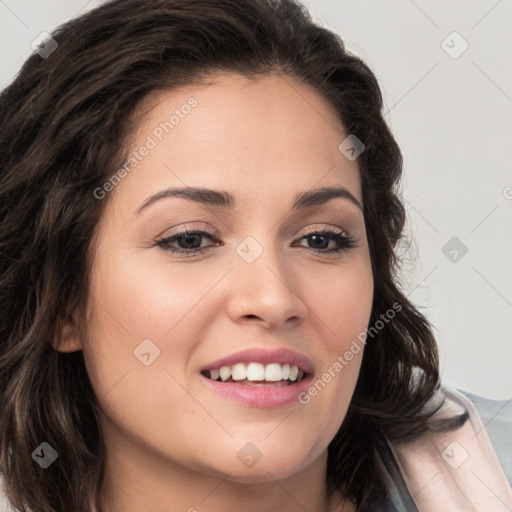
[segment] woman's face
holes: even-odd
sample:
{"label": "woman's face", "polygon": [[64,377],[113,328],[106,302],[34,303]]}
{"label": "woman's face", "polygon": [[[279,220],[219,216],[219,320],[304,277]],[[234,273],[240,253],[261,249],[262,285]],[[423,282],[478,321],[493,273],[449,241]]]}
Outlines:
{"label": "woman's face", "polygon": [[[155,94],[145,103],[149,113],[141,118],[129,151],[133,166],[107,184],[97,196],[108,203],[98,229],[90,285],[87,337],[71,337],[65,350],[83,349],[87,370],[103,411],[101,421],[107,446],[118,459],[141,469],[147,463],[163,472],[171,468],[224,477],[240,482],[261,482],[293,475],[319,460],[343,421],[357,381],[363,350],[354,351],[354,341],[369,323],[373,293],[373,280],[362,209],[362,193],[357,161],[346,157],[337,146],[349,135],[338,122],[329,104],[319,94],[287,77],[267,76],[252,82],[238,75],[220,74],[211,84]],[[342,195],[293,207],[297,196],[324,187],[344,187],[355,200]],[[207,203],[161,192],[186,187],[212,190]],[[302,382],[288,383],[295,370],[286,365],[307,371]],[[230,369],[232,377],[225,382],[211,380],[220,372],[225,379]],[[339,233],[353,239],[353,247],[346,248]],[[229,206],[218,199],[228,192],[234,200]],[[186,228],[189,232],[204,231],[206,235],[182,235]],[[250,366],[250,383],[241,379]],[[202,253],[172,252],[204,248]],[[352,359],[343,357],[352,348]],[[262,383],[262,372],[269,380]],[[312,235],[326,229],[329,233]]]}

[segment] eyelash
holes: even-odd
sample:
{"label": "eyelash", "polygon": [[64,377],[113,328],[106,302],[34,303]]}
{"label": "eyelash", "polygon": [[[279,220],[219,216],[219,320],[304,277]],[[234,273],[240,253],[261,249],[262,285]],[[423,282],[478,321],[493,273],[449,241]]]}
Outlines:
{"label": "eyelash", "polygon": [[[172,253],[177,253],[183,256],[190,254],[202,254],[205,250],[212,246],[194,249],[178,249],[169,247],[170,243],[182,237],[189,235],[201,235],[213,241],[219,242],[218,238],[207,232],[199,230],[190,231],[184,230],[173,235],[156,241],[156,246],[161,247],[164,251]],[[321,229],[307,234],[298,239],[299,240],[316,235],[331,235],[331,239],[333,239],[341,245],[338,248],[325,250],[323,249],[305,248],[319,254],[334,253],[338,253],[349,250],[357,246],[354,239],[346,234],[342,231],[327,229]],[[214,246],[220,245],[218,242]]]}

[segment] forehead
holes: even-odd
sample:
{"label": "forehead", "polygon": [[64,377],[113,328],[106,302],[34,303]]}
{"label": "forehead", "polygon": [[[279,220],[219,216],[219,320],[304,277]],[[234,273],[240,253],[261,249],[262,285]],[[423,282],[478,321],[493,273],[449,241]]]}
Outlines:
{"label": "forehead", "polygon": [[341,185],[346,187],[362,202],[358,167],[357,162],[348,160],[337,147],[348,135],[330,103],[310,87],[299,83],[289,76],[267,75],[252,79],[235,74],[226,73],[212,76],[200,84],[151,93],[139,107],[134,117],[135,128],[128,145],[128,158],[144,147],[148,148],[118,189],[133,189],[130,195],[139,197],[154,193],[156,188],[175,186],[201,186],[231,190],[237,195],[242,188],[253,196],[259,192],[273,192],[277,198],[284,193],[321,186]]}

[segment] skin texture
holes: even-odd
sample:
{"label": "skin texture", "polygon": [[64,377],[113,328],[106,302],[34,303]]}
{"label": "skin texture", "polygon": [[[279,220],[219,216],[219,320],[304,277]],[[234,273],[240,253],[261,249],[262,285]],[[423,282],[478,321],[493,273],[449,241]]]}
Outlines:
{"label": "skin texture", "polygon": [[[152,94],[144,103],[129,149],[138,149],[159,125],[193,96],[198,103],[103,200],[109,203],[98,227],[90,285],[87,333],[81,336],[72,324],[65,327],[61,352],[83,350],[90,380],[102,407],[101,427],[108,451],[103,497],[107,512],[166,511],[296,511],[300,504],[306,511],[354,510],[348,503],[336,509],[325,492],[327,447],[344,419],[359,373],[362,350],[306,405],[297,402],[278,408],[258,408],[225,399],[206,387],[198,374],[203,365],[246,348],[287,348],[308,356],[315,366],[315,381],[337,360],[368,325],[373,295],[373,278],[362,210],[341,197],[301,212],[290,208],[296,193],[318,187],[343,185],[363,204],[358,162],[348,160],[337,148],[348,134],[336,118],[331,107],[318,93],[286,76],[272,75],[252,80],[233,74],[219,74],[203,85]],[[135,215],[137,208],[150,196],[169,187],[199,186],[230,191],[238,204],[233,210],[201,205],[180,197],[162,199]],[[196,246],[208,247],[203,254],[181,257],[155,245],[156,240],[185,229],[215,230],[222,245],[203,237]],[[355,239],[357,246],[338,253],[316,254],[318,246],[303,236],[314,228],[344,229]],[[253,263],[247,263],[235,250],[247,236],[253,237],[264,251]],[[151,339],[161,354],[147,367],[133,353],[144,339]],[[261,459],[250,468],[243,464],[236,454],[249,441],[261,452]],[[186,248],[182,240],[171,243],[174,248]],[[329,248],[337,247],[335,240],[328,238]]]}

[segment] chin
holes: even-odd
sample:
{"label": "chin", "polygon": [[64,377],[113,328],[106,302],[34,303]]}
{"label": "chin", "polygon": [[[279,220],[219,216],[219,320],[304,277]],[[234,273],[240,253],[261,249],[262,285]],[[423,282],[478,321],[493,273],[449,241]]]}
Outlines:
{"label": "chin", "polygon": [[[235,456],[232,463],[214,467],[210,465],[210,472],[220,473],[224,478],[227,473],[230,481],[247,484],[263,483],[274,480],[285,479],[299,472],[312,463],[312,459],[308,457],[308,453],[298,454],[294,451],[282,451],[279,453],[274,452],[269,455],[261,454],[259,459],[254,458],[244,461],[244,453]],[[223,457],[225,463],[227,457]],[[257,457],[255,452],[254,456]]]}

